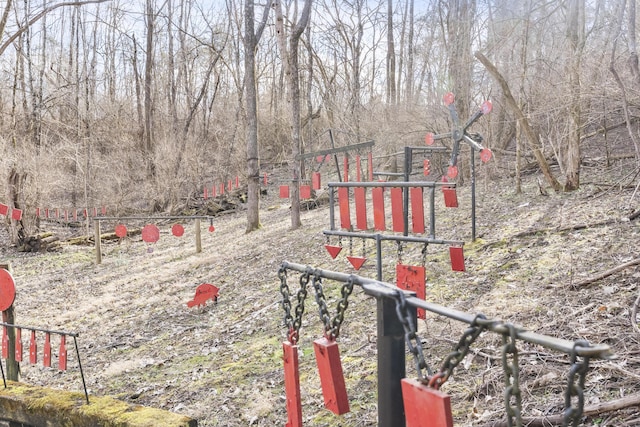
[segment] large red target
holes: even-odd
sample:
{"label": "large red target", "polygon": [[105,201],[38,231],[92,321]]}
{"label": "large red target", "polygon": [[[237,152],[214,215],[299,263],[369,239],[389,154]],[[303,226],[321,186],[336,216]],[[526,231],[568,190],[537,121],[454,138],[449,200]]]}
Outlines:
{"label": "large red target", "polygon": [[148,243],[154,243],[158,241],[159,239],[160,231],[158,227],[156,225],[152,224],[148,224],[143,227],[142,232],[142,240]]}
{"label": "large red target", "polygon": [[0,269],[0,311],[4,311],[8,309],[13,303],[15,299],[15,283],[13,278],[9,272],[4,269]]}
{"label": "large red target", "polygon": [[127,229],[125,225],[121,224],[117,224],[115,228],[115,233],[117,237],[122,238],[126,237],[127,233]]}

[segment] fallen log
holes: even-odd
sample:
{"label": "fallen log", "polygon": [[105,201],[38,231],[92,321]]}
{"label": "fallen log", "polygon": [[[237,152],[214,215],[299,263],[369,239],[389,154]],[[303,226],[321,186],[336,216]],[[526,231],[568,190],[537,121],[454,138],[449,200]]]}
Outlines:
{"label": "fallen log", "polygon": [[[589,406],[584,407],[583,416],[591,417],[605,413],[619,410],[640,405],[640,395],[635,394],[607,402],[604,402]],[[523,417],[522,423],[528,427],[547,427],[555,425],[563,425],[564,419],[564,415],[558,415],[535,417]],[[508,427],[507,420],[504,421],[495,421],[485,425],[482,427]]]}

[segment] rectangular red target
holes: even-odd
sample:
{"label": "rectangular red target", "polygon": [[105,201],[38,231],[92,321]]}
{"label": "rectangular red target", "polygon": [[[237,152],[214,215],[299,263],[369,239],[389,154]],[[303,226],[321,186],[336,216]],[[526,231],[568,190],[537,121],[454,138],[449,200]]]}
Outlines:
{"label": "rectangular red target", "polygon": [[0,203],[0,215],[2,215],[7,216],[9,208],[8,205],[7,205]]}
{"label": "rectangular red target", "polygon": [[341,224],[341,228],[351,230],[350,210],[349,201],[349,188],[345,187],[338,187],[338,194],[340,214]]}
{"label": "rectangular red target", "polygon": [[448,249],[450,249],[450,259],[453,272],[454,271],[465,271],[465,267],[463,247],[461,246],[452,246]]}
{"label": "rectangular red target", "polygon": [[377,231],[385,231],[386,229],[385,217],[384,194],[384,187],[376,187],[372,189],[372,198],[374,221],[374,229]]}
{"label": "rectangular red target", "polygon": [[2,357],[6,359],[7,357],[8,359],[8,338],[7,327],[3,325],[2,338]]}
{"label": "rectangular red target", "polygon": [[44,350],[43,357],[43,366],[47,367],[51,367],[51,348],[50,333],[46,333],[45,336]]}
{"label": "rectangular red target", "polygon": [[403,189],[398,187],[393,187],[390,192],[391,196],[392,220],[392,228],[394,232],[404,232],[403,205]]}
{"label": "rectangular red target", "polygon": [[21,362],[23,359],[23,349],[21,333],[21,328],[16,328],[15,341],[15,346],[14,357],[16,361]]}
{"label": "rectangular red target", "polygon": [[318,172],[314,172],[312,175],[312,188],[315,190],[320,190],[321,188],[321,174]]}
{"label": "rectangular red target", "polygon": [[281,185],[279,188],[279,197],[284,199],[289,198],[289,186],[287,185]]}
{"label": "rectangular red target", "polygon": [[61,334],[60,338],[59,359],[59,369],[62,370],[66,370],[67,368],[67,357],[66,340],[66,336]]}
{"label": "rectangular red target", "polygon": [[32,365],[37,363],[37,350],[36,333],[35,331],[31,331],[30,345],[29,348],[29,356],[30,356],[29,361]]}
{"label": "rectangular red target", "polygon": [[356,163],[356,181],[360,182],[361,180],[362,182],[361,176],[362,174],[361,159],[359,155],[356,155],[355,159]]}
{"label": "rectangular red target", "polygon": [[339,349],[336,341],[330,341],[324,337],[317,340],[313,343],[324,399],[325,407],[338,415],[349,412],[349,404],[340,357]]}
{"label": "rectangular red target", "polygon": [[294,345],[287,341],[283,343],[283,352],[285,392],[288,420],[285,427],[302,427],[302,413],[299,374],[298,349],[296,345]]}
{"label": "rectangular red target", "polygon": [[301,185],[300,188],[300,199],[305,200],[310,199],[311,197],[311,186],[307,185]]}
{"label": "rectangular red target", "polygon": [[[396,264],[396,286],[401,289],[415,292],[417,297],[424,300],[426,297],[426,272],[424,266],[413,266],[400,264]],[[418,319],[426,319],[426,313],[424,309],[418,307],[417,312]]]}
{"label": "rectangular red target", "polygon": [[356,228],[360,230],[367,230],[368,227],[367,222],[366,199],[366,189],[363,187],[355,187],[354,190],[354,194],[356,214]]}
{"label": "rectangular red target", "polygon": [[407,427],[425,427],[429,426],[446,427],[453,427],[453,422],[450,399],[449,395],[433,388],[427,386],[414,379],[403,378],[401,382],[402,393]]}
{"label": "rectangular red target", "polygon": [[423,191],[422,187],[414,187],[409,189],[411,206],[412,222],[412,232],[422,234],[426,232],[425,231],[424,207],[423,202]]}

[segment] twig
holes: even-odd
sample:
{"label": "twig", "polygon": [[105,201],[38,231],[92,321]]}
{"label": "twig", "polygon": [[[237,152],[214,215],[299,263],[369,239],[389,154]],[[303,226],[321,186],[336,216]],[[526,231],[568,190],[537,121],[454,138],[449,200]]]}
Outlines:
{"label": "twig", "polygon": [[576,283],[571,285],[571,289],[576,289],[583,286],[588,285],[612,275],[627,268],[640,264],[640,257],[600,273],[596,275],[586,279],[581,282]]}

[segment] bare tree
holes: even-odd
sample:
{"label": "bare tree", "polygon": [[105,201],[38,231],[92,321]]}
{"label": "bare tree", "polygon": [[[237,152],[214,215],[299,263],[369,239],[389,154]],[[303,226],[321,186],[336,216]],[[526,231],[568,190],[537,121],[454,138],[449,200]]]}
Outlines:
{"label": "bare tree", "polygon": [[257,47],[267,21],[270,9],[268,5],[264,7],[262,17],[256,30],[254,26],[254,5],[252,0],[245,0],[244,21],[245,25],[244,44],[244,84],[246,108],[247,168],[248,191],[247,198],[247,226],[246,231],[250,232],[260,228],[259,210],[260,188],[260,173],[258,132],[257,97],[256,89],[255,56]]}
{"label": "bare tree", "polygon": [[[299,19],[292,28],[288,38],[285,27],[281,1],[275,0],[274,5],[276,16],[276,26],[279,48],[284,66],[286,79],[288,84],[291,113],[291,130],[292,146],[291,153],[292,175],[292,186],[290,194],[291,200],[291,229],[296,229],[301,226],[300,213],[300,197],[299,190],[301,171],[301,161],[299,157],[302,144],[300,114],[300,95],[298,53],[299,41],[310,19],[312,0],[305,0],[303,8]],[[294,4],[297,9],[298,0]],[[294,18],[298,15],[294,12]]]}

